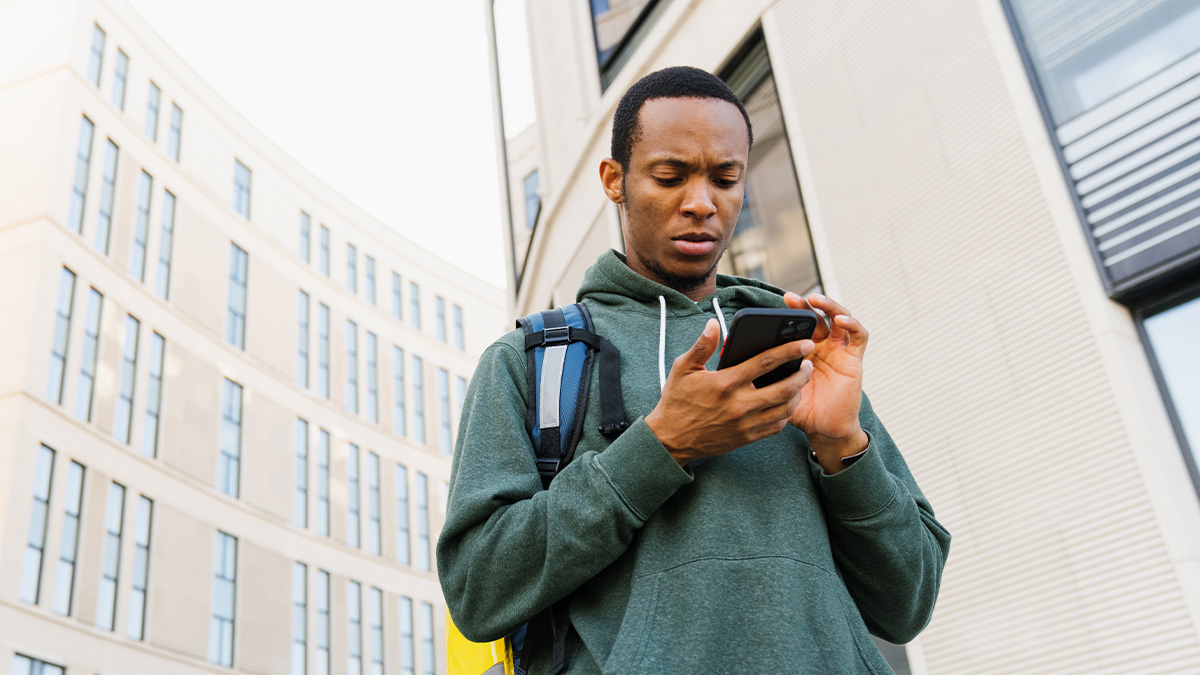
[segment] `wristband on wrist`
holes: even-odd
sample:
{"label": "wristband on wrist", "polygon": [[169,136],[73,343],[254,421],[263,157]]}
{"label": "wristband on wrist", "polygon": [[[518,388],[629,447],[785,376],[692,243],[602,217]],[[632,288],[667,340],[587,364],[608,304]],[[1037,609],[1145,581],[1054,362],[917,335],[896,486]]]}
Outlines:
{"label": "wristband on wrist", "polygon": [[[865,429],[862,431],[868,436],[868,445],[860,452],[850,456],[839,458],[842,466],[847,467],[853,464],[863,456],[871,449],[872,443],[872,439],[870,433],[865,431]],[[810,450],[811,456],[814,461],[818,460],[816,453]]]}

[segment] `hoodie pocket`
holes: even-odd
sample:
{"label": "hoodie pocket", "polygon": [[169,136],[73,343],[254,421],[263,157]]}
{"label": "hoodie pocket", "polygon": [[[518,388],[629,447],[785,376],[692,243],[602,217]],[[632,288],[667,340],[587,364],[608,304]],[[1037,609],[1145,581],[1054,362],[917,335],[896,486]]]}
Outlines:
{"label": "hoodie pocket", "polygon": [[891,672],[870,640],[864,625],[838,576],[814,564],[778,555],[748,558],[704,558],[635,579],[626,613],[604,671],[608,674],[743,673],[790,672],[829,675],[883,675]]}

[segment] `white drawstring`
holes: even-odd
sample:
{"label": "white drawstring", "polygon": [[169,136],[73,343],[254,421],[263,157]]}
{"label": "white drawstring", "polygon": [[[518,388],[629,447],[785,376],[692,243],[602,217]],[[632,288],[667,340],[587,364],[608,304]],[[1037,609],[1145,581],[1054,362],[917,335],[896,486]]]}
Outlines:
{"label": "white drawstring", "polygon": [[[659,369],[660,391],[665,387],[666,377],[665,331],[666,329],[666,301],[663,295],[658,296],[660,307],[659,357]],[[717,298],[714,295],[713,302],[713,307],[721,329],[722,335],[722,342],[727,339],[728,333],[726,322]]]}
{"label": "white drawstring", "polygon": [[719,322],[722,333],[722,344],[727,337],[728,332],[723,312],[715,295],[713,298],[713,305],[716,316]]}
{"label": "white drawstring", "polygon": [[666,377],[665,354],[666,307],[665,296],[659,295],[660,313],[659,355],[659,360],[660,392],[665,386]]}

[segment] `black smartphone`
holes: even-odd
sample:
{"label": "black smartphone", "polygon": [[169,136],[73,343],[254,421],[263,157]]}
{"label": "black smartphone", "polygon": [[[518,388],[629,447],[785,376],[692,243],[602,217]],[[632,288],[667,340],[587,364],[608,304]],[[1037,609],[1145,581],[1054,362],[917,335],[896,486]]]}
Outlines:
{"label": "black smartphone", "polygon": [[[820,318],[810,310],[759,308],[745,308],[735,314],[729,327],[728,334],[721,352],[718,369],[735,366],[773,347],[792,341],[812,338]],[[758,388],[777,382],[795,373],[799,369],[802,359],[798,359],[782,365],[754,380],[753,384]]]}

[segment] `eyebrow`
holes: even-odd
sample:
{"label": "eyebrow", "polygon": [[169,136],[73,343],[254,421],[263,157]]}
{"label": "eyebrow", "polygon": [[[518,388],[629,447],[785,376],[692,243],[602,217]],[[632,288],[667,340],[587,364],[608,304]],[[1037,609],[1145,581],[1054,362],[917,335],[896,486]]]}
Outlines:
{"label": "eyebrow", "polygon": [[[695,164],[678,158],[668,157],[664,157],[648,162],[650,167],[661,165],[689,169],[695,168]],[[719,170],[731,168],[741,169],[745,165],[740,161],[730,159],[716,165],[715,169]]]}

